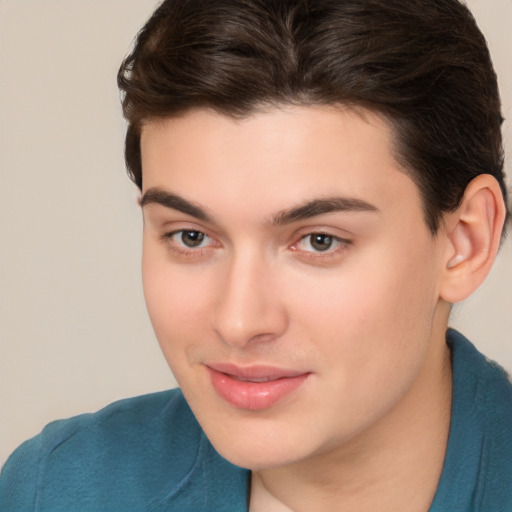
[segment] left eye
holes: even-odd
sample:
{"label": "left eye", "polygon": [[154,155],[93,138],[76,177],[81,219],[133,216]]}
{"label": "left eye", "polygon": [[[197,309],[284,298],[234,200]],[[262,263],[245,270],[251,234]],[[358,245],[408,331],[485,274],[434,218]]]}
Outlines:
{"label": "left eye", "polygon": [[194,230],[181,230],[171,234],[169,238],[177,244],[191,249],[200,247],[210,244],[210,238],[204,233],[200,231]]}
{"label": "left eye", "polygon": [[337,248],[344,242],[338,238],[328,234],[322,233],[312,233],[305,236],[299,241],[298,246],[299,250],[314,252],[326,252]]}

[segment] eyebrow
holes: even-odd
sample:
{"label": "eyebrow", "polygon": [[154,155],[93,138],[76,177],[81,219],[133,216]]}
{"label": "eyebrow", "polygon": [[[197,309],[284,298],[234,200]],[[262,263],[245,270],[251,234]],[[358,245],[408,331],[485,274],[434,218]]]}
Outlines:
{"label": "eyebrow", "polygon": [[302,205],[291,209],[282,211],[272,220],[272,224],[277,225],[281,225],[291,223],[296,221],[303,220],[325,214],[339,212],[379,212],[378,208],[372,204],[358,198],[354,198],[334,196],[320,199],[316,199],[309,201]]}
{"label": "eyebrow", "polygon": [[[372,204],[357,198],[335,196],[333,197],[321,198],[312,200],[293,208],[279,212],[271,221],[271,225],[283,225],[325,214],[340,212],[379,212],[378,208]],[[201,206],[170,192],[168,192],[157,187],[154,187],[147,190],[143,195],[139,202],[141,207],[151,204],[158,204],[167,208],[173,209],[207,222],[213,222],[213,216],[207,212],[207,210]]]}
{"label": "eyebrow", "polygon": [[140,206],[143,207],[150,204],[158,204],[167,208],[173,209],[194,217],[201,221],[212,222],[213,217],[208,213],[206,209],[173,193],[168,192],[156,187],[147,190],[143,195],[139,202]]}

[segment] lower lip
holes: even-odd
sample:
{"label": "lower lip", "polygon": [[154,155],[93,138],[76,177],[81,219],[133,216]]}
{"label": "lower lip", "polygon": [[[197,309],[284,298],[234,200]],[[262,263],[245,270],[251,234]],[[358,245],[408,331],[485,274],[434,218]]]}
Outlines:
{"label": "lower lip", "polygon": [[255,382],[241,381],[227,374],[212,369],[208,367],[212,384],[218,395],[231,405],[237,408],[249,410],[261,410],[269,408],[273,406],[290,394],[303,384],[310,374],[307,373],[291,377],[286,377],[275,380],[264,382]]}

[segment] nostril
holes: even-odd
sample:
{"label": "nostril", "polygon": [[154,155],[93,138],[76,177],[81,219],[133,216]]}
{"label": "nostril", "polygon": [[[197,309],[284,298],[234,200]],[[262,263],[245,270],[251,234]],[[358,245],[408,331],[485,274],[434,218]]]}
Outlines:
{"label": "nostril", "polygon": [[231,309],[227,307],[223,310],[217,310],[212,322],[212,326],[222,341],[231,346],[241,347],[250,344],[271,342],[283,334],[287,324],[286,315],[277,307],[267,309],[263,308],[253,309],[246,308],[242,309],[240,307]]}

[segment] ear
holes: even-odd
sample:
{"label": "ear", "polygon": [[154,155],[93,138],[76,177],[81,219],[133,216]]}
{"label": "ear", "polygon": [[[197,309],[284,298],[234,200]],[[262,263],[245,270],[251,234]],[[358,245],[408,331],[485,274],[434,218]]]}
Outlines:
{"label": "ear", "polygon": [[495,178],[487,174],[482,174],[475,178],[468,184],[461,203],[455,212],[447,214],[444,219],[443,234],[446,238],[446,250],[444,254],[442,280],[440,290],[440,297],[448,302],[453,303],[464,300],[476,290],[484,281],[491,269],[499,247],[506,211],[502,193],[499,185]]}

